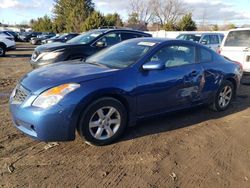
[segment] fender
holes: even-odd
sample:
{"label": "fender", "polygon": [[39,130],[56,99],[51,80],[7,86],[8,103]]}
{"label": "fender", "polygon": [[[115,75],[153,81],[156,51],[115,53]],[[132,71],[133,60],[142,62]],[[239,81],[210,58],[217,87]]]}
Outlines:
{"label": "fender", "polygon": [[6,50],[7,47],[5,43],[1,42],[0,41],[0,46],[3,46]]}
{"label": "fender", "polygon": [[78,125],[82,114],[91,103],[98,99],[105,97],[111,97],[116,99],[120,101],[125,107],[127,111],[128,115],[128,126],[134,126],[136,123],[136,112],[132,109],[136,109],[135,104],[136,106],[136,98],[132,96],[129,96],[129,94],[127,92],[117,88],[112,88],[114,89],[102,89],[89,94],[82,99],[74,110],[72,120],[73,120],[72,125],[72,129],[76,129]]}

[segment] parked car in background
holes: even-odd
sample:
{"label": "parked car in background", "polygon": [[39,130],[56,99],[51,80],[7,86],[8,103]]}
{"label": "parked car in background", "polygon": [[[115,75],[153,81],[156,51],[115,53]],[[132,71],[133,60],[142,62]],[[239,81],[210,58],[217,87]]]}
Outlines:
{"label": "parked car in background", "polygon": [[220,54],[230,59],[238,62],[242,64],[244,73],[245,75],[249,75],[250,73],[250,28],[242,28],[240,29],[233,29],[228,32],[225,37],[222,43],[220,50]]}
{"label": "parked car in background", "polygon": [[42,32],[22,32],[24,33],[20,33],[19,36],[18,35],[20,41],[25,42],[29,42],[32,37],[37,37],[37,36],[42,34]]}
{"label": "parked car in background", "polygon": [[237,92],[241,77],[241,68],[239,64],[227,60],[210,49],[200,44],[188,41],[157,39],[147,37],[128,40],[106,49],[88,58],[85,62],[76,60],[38,69],[27,74],[17,85],[10,97],[10,109],[15,127],[32,138],[42,141],[65,141],[74,140],[76,131],[89,142],[98,145],[109,144],[121,136],[127,126],[134,125],[138,120],[169,112],[206,104],[216,111],[226,110],[229,106]]}
{"label": "parked car in background", "polygon": [[64,43],[79,35],[78,33],[67,33],[69,34],[64,34],[56,38],[52,38],[47,40],[46,42],[48,43],[59,42]]}
{"label": "parked car in background", "polygon": [[32,55],[30,63],[33,68],[36,68],[54,63],[68,60],[77,59],[83,59],[107,47],[109,47],[122,41],[129,39],[141,37],[151,37],[151,35],[140,31],[119,29],[96,29],[98,30],[93,30],[78,36],[70,40],[65,43],[54,43],[42,45],[37,47],[34,51]]}
{"label": "parked car in background", "polygon": [[0,33],[3,33],[10,36],[13,36],[15,41],[18,41],[18,34],[16,32],[8,30],[3,30],[5,31],[0,31]]}
{"label": "parked car in background", "polygon": [[0,33],[0,57],[4,56],[6,52],[6,51],[15,49],[16,48],[16,44],[13,36],[7,35],[3,33]]}
{"label": "parked car in background", "polygon": [[56,36],[46,39],[42,40],[41,43],[42,44],[52,43],[53,40],[58,38],[62,35],[58,34]]}
{"label": "parked car in background", "polygon": [[197,42],[202,44],[210,48],[216,52],[219,52],[220,46],[221,43],[224,37],[224,34],[220,33],[185,33],[177,36],[176,38],[182,40],[187,40]]}
{"label": "parked car in background", "polygon": [[52,38],[53,37],[57,35],[54,33],[44,33],[41,35],[36,36],[38,37],[32,37],[30,41],[30,43],[34,45],[38,45],[42,44],[42,41],[48,39]]}

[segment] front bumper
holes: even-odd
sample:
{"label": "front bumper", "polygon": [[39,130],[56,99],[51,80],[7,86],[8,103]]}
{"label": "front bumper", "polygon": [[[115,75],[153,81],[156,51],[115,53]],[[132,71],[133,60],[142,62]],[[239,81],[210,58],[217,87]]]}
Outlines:
{"label": "front bumper", "polygon": [[22,107],[22,105],[12,104],[10,100],[10,110],[12,115],[12,119],[15,127],[25,134],[37,140],[48,142],[55,141],[70,141],[75,139],[75,129],[76,125],[74,123],[73,116],[74,106],[69,106],[65,107],[58,105],[56,105],[47,110],[43,110],[39,108],[31,106],[26,107]]}

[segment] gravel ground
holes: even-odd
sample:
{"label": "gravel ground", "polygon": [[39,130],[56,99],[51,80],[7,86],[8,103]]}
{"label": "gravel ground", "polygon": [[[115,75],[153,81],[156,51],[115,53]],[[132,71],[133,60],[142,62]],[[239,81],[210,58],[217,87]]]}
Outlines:
{"label": "gravel ground", "polygon": [[171,114],[161,118],[140,122],[136,127],[128,128],[122,139],[112,145],[101,147],[88,146],[78,135],[76,140],[72,142],[56,143],[45,143],[35,141],[23,135],[12,126],[8,105],[8,97],[16,82],[27,72],[31,70],[28,62],[34,46],[24,43],[18,43],[16,51],[8,52],[6,57],[0,59],[0,187],[85,187],[89,188],[100,187],[168,187],[190,188],[197,187],[217,188],[226,187],[239,188],[250,187],[250,97],[249,99],[250,86],[242,85],[236,99],[226,112],[215,113],[205,107]]}

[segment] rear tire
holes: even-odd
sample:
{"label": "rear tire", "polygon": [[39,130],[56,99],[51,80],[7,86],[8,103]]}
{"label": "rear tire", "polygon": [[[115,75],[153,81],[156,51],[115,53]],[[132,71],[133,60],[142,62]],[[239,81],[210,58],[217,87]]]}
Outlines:
{"label": "rear tire", "polygon": [[125,108],[121,102],[113,98],[106,97],[108,98],[102,98],[97,100],[90,105],[82,115],[80,122],[78,126],[78,131],[81,137],[85,138],[87,142],[89,142],[94,145],[105,145],[109,144],[113,142],[121,136],[124,131],[126,127],[127,121],[127,113]]}
{"label": "rear tire", "polygon": [[225,80],[219,88],[214,99],[214,101],[212,105],[209,107],[215,111],[223,111],[227,109],[230,105],[234,97],[235,92],[235,88],[232,82]]}
{"label": "rear tire", "polygon": [[6,50],[6,48],[2,45],[0,45],[0,57],[1,57],[5,56]]}

